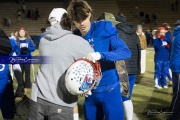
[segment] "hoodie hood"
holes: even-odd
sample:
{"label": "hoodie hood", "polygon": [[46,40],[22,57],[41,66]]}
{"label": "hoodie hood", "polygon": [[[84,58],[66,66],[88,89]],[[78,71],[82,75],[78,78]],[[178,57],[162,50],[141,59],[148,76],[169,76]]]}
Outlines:
{"label": "hoodie hood", "polygon": [[176,27],[173,32],[173,36],[175,36],[180,33],[180,25]]}
{"label": "hoodie hood", "polygon": [[135,30],[132,25],[131,25],[127,23],[123,23],[116,25],[116,28],[119,30],[121,30],[128,34],[132,34],[136,31]]}
{"label": "hoodie hood", "polygon": [[[87,35],[88,37],[89,35],[92,36],[102,38],[106,38],[110,36],[115,35],[118,33],[115,27],[112,23],[111,21],[103,20],[101,21],[96,21],[91,23],[91,27]],[[98,33],[100,32],[101,34]]]}
{"label": "hoodie hood", "polygon": [[67,28],[64,28],[58,24],[56,24],[52,26],[47,28],[47,31],[45,33],[44,38],[51,41],[57,40],[67,34],[72,34],[72,32],[71,31],[66,29]]}

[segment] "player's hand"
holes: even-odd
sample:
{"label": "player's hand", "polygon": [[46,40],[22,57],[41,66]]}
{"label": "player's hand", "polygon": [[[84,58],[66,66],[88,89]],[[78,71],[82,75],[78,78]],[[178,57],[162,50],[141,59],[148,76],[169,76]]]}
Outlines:
{"label": "player's hand", "polygon": [[87,59],[95,63],[97,60],[100,60],[101,56],[99,52],[94,52],[96,53],[90,53],[86,56],[86,60]]}
{"label": "player's hand", "polygon": [[91,93],[93,92],[89,91],[85,93],[80,95],[80,96],[85,97],[87,97],[93,94]]}

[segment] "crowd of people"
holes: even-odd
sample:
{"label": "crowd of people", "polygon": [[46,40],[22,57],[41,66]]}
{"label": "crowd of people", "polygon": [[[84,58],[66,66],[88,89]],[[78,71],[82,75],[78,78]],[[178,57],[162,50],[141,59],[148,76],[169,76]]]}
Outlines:
{"label": "crowd of people", "polygon": [[[10,62],[8,63],[1,63],[0,66],[0,78],[1,82],[0,91],[0,103],[2,115],[4,120],[13,120],[14,116],[15,104],[15,98],[18,97],[22,97],[27,94],[28,90],[31,88],[30,71],[30,64],[25,64],[12,63],[12,66],[18,85],[16,90],[14,94],[12,77],[10,76],[9,65],[7,64],[11,64]],[[31,54],[35,49],[35,47],[32,40],[30,38],[25,28],[20,28],[20,29],[12,33],[10,37],[7,36],[2,29],[0,32],[0,38],[2,42],[0,49],[0,55],[3,56],[14,56],[12,57],[24,56],[29,57],[33,55]],[[1,60],[3,59],[2,57]],[[6,107],[9,106],[8,108]],[[9,45],[8,43],[9,41]]]}
{"label": "crowd of people", "polygon": [[[29,111],[29,120],[36,120],[44,119],[55,120],[60,120],[64,119],[69,120],[79,120],[78,107],[78,95],[71,94],[65,86],[66,78],[66,73],[70,65],[80,58],[84,58],[94,63],[97,61],[100,63],[102,77],[95,89],[89,91],[80,96],[86,96],[83,106],[84,110],[84,120],[124,120],[125,117],[128,120],[133,120],[134,111],[132,98],[133,88],[135,85],[137,75],[145,74],[146,70],[146,51],[149,44],[151,44],[154,48],[154,89],[168,89],[167,77],[169,80],[169,84],[172,84],[173,88],[173,95],[171,105],[169,110],[172,114],[166,119],[171,120],[177,120],[180,118],[179,111],[180,105],[177,101],[179,100],[179,79],[179,58],[179,32],[180,21],[178,20],[175,24],[176,28],[172,32],[169,24],[164,23],[156,30],[152,31],[151,40],[148,40],[148,34],[143,32],[143,25],[139,24],[135,27],[127,22],[126,16],[120,12],[115,16],[111,13],[104,12],[98,17],[97,21],[92,21],[93,12],[91,6],[84,0],[70,1],[67,10],[63,8],[55,8],[49,13],[48,20],[51,26],[41,29],[42,33],[40,37],[39,52],[39,56],[50,56],[54,58],[52,64],[40,64],[32,90]],[[32,86],[30,74],[31,72],[31,64],[12,64],[15,76],[17,80],[18,86],[15,93],[14,92],[12,81],[9,70],[9,65],[4,63],[0,65],[0,79],[2,83],[0,87],[0,107],[4,120],[13,120],[14,116],[15,102],[15,97],[22,97],[28,93]],[[31,57],[33,52],[35,51],[35,46],[25,27],[13,32],[9,38],[3,30],[0,31],[0,39],[2,43],[0,46],[0,56],[24,56]],[[122,77],[122,75],[119,69],[123,69],[127,75]],[[126,68],[118,68],[118,63]],[[75,25],[76,29],[72,30],[72,24]]]}

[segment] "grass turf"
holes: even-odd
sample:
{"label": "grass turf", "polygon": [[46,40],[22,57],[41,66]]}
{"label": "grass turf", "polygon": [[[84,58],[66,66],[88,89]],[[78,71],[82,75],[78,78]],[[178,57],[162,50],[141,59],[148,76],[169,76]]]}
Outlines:
{"label": "grass turf", "polygon": [[[154,78],[153,80],[154,72],[154,52],[153,48],[149,48],[147,49],[146,66],[146,73],[139,76],[137,76],[136,82],[136,86],[135,86],[133,91],[132,100],[134,108],[134,111],[139,119],[140,120],[166,120],[169,113],[168,114],[168,109],[170,105],[172,97],[172,85],[171,87],[170,85],[168,89],[155,89],[154,86]],[[83,103],[84,99],[83,97],[79,97],[78,103],[79,107],[79,112],[80,120],[84,120],[83,111]],[[35,69],[34,73],[35,72],[36,74],[38,67],[38,65],[34,65]],[[14,86],[15,90],[17,86],[17,83],[15,79],[14,80]],[[33,51],[33,55],[38,55],[38,51],[36,50],[34,53]],[[28,96],[30,97],[31,91],[29,91],[27,95]],[[14,119],[15,120],[19,120],[16,115]],[[33,77],[31,73],[31,79],[33,83]],[[0,120],[2,119],[2,116],[0,114]],[[16,101],[18,100],[17,98]]]}

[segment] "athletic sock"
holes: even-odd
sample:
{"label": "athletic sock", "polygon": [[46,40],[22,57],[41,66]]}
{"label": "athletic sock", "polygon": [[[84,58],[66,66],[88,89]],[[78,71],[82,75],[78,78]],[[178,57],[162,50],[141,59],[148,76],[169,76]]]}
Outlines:
{"label": "athletic sock", "polygon": [[127,119],[128,120],[133,120],[133,105],[131,100],[126,100],[128,101],[124,101],[123,103],[125,115]]}

